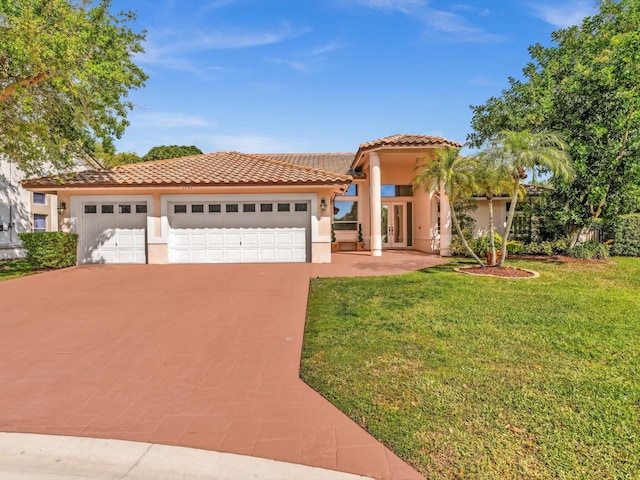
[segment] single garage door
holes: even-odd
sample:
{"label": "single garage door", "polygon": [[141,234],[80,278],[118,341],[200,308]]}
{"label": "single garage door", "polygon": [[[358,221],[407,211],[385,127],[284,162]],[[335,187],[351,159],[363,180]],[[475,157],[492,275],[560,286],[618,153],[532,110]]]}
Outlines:
{"label": "single garage door", "polygon": [[310,255],[310,215],[309,202],[283,201],[275,201],[254,202],[225,202],[173,203],[169,205],[170,215],[169,262],[174,263],[253,263],[276,262],[307,262]]}
{"label": "single garage door", "polygon": [[83,203],[81,212],[80,253],[80,263],[105,263],[109,264],[126,263],[146,263],[146,237],[147,205],[143,203],[116,202],[108,203]]}

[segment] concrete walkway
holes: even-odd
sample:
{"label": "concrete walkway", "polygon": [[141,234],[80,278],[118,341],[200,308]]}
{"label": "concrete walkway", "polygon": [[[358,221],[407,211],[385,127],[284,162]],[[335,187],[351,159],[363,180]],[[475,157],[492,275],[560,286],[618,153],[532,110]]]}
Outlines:
{"label": "concrete walkway", "polygon": [[366,477],[295,464],[254,457],[180,447],[117,440],[54,436],[37,434],[0,433],[0,477],[4,480],[52,480],[56,479],[73,480],[223,480],[371,480]]}
{"label": "concrete walkway", "polygon": [[[185,447],[258,457],[384,479],[421,479],[418,474],[298,378],[309,276],[338,276],[354,266],[351,256],[336,255],[334,269],[325,268],[320,272],[311,264],[248,265],[166,265],[78,267],[0,283],[0,298],[5,299],[0,324],[0,431],[115,439]],[[403,258],[411,264],[435,262],[435,257],[417,254]],[[395,270],[376,260],[376,272]]]}

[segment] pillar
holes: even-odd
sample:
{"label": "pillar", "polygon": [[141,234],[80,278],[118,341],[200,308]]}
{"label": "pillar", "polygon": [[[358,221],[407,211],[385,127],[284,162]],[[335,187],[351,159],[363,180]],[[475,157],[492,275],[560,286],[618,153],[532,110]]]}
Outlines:
{"label": "pillar", "polygon": [[370,198],[371,226],[371,235],[370,239],[371,251],[372,256],[382,256],[381,215],[382,204],[381,201],[381,183],[380,160],[377,151],[370,153]]}

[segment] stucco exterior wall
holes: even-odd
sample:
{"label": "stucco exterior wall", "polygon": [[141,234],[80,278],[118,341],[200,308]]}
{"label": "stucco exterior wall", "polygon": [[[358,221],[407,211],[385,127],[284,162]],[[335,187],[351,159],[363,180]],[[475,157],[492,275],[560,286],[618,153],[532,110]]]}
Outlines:
{"label": "stucco exterior wall", "polygon": [[[84,189],[67,189],[58,191],[58,200],[66,202],[69,207],[60,218],[60,229],[80,233],[82,227],[79,225],[80,205],[88,199],[93,199],[97,202],[117,201],[124,198],[129,199],[138,198],[145,201],[149,206],[147,216],[147,263],[168,263],[168,245],[169,231],[168,206],[170,202],[179,201],[189,202],[194,201],[228,200],[233,199],[258,200],[275,195],[284,198],[307,200],[311,202],[311,240],[310,251],[312,263],[327,263],[331,261],[331,233],[332,205],[331,201],[335,188],[330,186],[253,187],[236,187],[224,188],[214,187],[140,188],[136,187]],[[327,205],[326,210],[322,211],[321,204],[323,199]]]}
{"label": "stucco exterior wall", "polygon": [[[474,227],[473,236],[477,236],[488,235],[489,231],[489,212],[488,201],[485,199],[479,199],[475,202],[479,205],[477,209],[469,214],[476,222]],[[495,232],[502,236],[505,230],[507,214],[506,209],[507,200],[503,199],[493,199],[494,221]]]}
{"label": "stucco exterior wall", "polygon": [[0,259],[9,259],[22,257],[26,254],[21,247],[21,243],[18,234],[31,231],[30,193],[22,188],[19,182],[25,177],[15,165],[0,159],[0,223],[2,227],[0,234]]}

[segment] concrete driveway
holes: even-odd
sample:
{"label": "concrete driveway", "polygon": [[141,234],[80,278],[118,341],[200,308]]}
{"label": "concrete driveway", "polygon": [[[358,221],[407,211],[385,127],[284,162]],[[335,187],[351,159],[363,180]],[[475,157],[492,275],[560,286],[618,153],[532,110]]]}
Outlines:
{"label": "concrete driveway", "polygon": [[312,267],[308,264],[280,264],[276,265],[163,265],[76,267],[0,283],[0,431],[36,433],[118,439],[188,447],[255,456],[386,479],[417,479],[422,477],[345,416],[298,378],[309,279]]}

